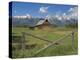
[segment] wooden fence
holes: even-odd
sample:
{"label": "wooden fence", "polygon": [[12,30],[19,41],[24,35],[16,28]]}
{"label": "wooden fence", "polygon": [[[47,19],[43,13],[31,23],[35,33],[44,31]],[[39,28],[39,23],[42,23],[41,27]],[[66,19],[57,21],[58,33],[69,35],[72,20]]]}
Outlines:
{"label": "wooden fence", "polygon": [[34,55],[33,53],[33,56],[36,56],[41,52],[51,46],[54,46],[56,43],[61,42],[61,41],[69,36],[73,37],[71,38],[72,42],[72,46],[73,50],[75,50],[74,45],[74,35],[76,31],[72,31],[71,33],[67,34],[66,35],[61,37],[61,38],[54,41],[53,39],[53,41],[51,40],[45,39],[41,37],[30,34],[31,33],[22,32],[22,37],[21,44],[21,48],[23,51],[23,56],[24,58],[24,53],[26,52],[24,52],[26,44],[25,39],[26,36],[31,36],[38,39],[48,42],[49,44],[42,48],[36,51]]}

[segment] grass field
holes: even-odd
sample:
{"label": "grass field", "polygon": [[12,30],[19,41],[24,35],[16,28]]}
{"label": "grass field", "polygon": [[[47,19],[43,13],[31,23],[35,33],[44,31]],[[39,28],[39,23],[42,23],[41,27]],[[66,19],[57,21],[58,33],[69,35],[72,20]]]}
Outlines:
{"label": "grass field", "polygon": [[[38,56],[36,57],[50,56],[56,56],[69,55],[73,55],[78,53],[77,49],[78,51],[78,34],[76,31],[75,34],[74,37],[75,35],[74,40],[74,46],[75,50],[73,50],[72,45],[72,40],[71,42],[72,38],[71,35],[70,35],[64,39],[60,42],[58,43],[60,44],[50,46],[50,47],[42,51],[34,57]],[[62,37],[75,30],[76,29],[70,28],[56,28],[50,29],[46,30],[48,29],[44,30],[40,29],[31,30],[27,28],[21,27],[13,27],[12,29],[12,33],[17,33],[12,35],[21,36],[22,36],[22,32],[24,32],[32,34],[36,36],[38,36],[42,38],[47,39],[51,41],[56,41],[56,40],[61,38]],[[12,57],[15,58],[29,57],[33,57],[35,53],[35,52],[49,44],[49,42],[44,41],[30,36],[26,35],[25,38],[26,42],[25,43],[29,45],[30,44],[35,44],[37,45],[33,48],[29,49],[25,49],[24,51],[19,49],[14,50],[13,48],[12,53]],[[14,44],[16,43],[11,43]]]}

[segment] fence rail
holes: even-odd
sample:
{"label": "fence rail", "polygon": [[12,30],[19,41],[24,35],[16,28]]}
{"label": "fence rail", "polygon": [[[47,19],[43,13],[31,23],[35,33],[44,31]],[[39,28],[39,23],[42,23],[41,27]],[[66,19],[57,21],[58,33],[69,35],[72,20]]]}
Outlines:
{"label": "fence rail", "polygon": [[50,41],[47,39],[45,39],[41,37],[33,35],[32,34],[23,32],[25,36],[26,35],[31,36],[38,39],[51,43],[53,42],[51,41]]}

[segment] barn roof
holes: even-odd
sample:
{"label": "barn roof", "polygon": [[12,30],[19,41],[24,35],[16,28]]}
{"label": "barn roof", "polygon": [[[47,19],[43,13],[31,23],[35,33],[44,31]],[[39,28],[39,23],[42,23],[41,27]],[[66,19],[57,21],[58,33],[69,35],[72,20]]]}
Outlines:
{"label": "barn roof", "polygon": [[35,25],[40,25],[44,23],[45,21],[46,20],[41,20]]}

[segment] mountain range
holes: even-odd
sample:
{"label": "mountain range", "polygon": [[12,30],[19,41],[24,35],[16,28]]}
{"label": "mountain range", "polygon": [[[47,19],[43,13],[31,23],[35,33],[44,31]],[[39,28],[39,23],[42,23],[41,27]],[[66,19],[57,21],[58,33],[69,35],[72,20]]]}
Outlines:
{"label": "mountain range", "polygon": [[32,27],[36,26],[37,23],[41,20],[43,20],[48,19],[51,24],[52,25],[61,26],[65,26],[67,23],[67,25],[70,24],[74,24],[79,22],[77,21],[79,20],[75,19],[70,18],[72,19],[66,19],[62,18],[60,19],[55,16],[48,16],[50,17],[42,18],[23,18],[25,19],[21,18],[14,18],[13,16],[12,21],[12,26],[27,26]]}

